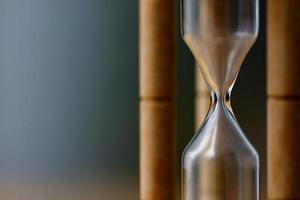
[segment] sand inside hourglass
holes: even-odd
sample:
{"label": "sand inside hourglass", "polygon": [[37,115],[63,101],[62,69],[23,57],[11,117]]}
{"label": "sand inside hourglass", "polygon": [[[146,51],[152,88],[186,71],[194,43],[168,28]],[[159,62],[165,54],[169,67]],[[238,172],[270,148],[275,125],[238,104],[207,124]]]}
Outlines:
{"label": "sand inside hourglass", "polygon": [[184,40],[191,50],[195,58],[199,65],[204,76],[213,90],[218,94],[226,93],[234,82],[241,65],[247,53],[254,42],[256,37],[252,35],[248,34],[237,34],[225,36],[223,37],[206,34],[207,35],[201,37],[193,36],[188,34],[184,36]]}

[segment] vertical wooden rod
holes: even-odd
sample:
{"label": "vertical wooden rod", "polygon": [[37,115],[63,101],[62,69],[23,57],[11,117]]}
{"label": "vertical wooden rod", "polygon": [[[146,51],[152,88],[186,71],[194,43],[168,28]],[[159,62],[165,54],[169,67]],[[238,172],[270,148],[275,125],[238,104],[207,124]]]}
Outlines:
{"label": "vertical wooden rod", "polygon": [[300,28],[300,0],[268,0],[267,9],[267,75],[268,105],[267,115],[268,149],[268,162],[268,199],[275,200],[279,199],[283,200],[296,199],[300,199],[300,192],[299,188],[300,182],[300,131],[299,127],[300,121]]}
{"label": "vertical wooden rod", "polygon": [[200,126],[204,119],[208,113],[210,105],[210,94],[208,90],[207,84],[206,84],[202,74],[199,68],[200,67],[196,65],[195,74],[196,74],[195,89],[195,129],[197,130]]}
{"label": "vertical wooden rod", "polygon": [[176,127],[175,120],[175,76],[176,72],[175,65],[175,29],[175,0],[139,0],[139,64],[140,102],[140,200],[175,200],[175,187],[176,183],[175,178],[176,161],[175,157],[176,153],[175,144],[175,131]]}

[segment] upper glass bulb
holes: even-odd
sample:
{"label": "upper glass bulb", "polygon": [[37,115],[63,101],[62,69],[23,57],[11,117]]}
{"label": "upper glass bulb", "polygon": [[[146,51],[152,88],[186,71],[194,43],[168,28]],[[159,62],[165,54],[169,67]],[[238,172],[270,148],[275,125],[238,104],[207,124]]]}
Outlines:
{"label": "upper glass bulb", "polygon": [[184,40],[192,52],[200,66],[203,74],[212,89],[218,94],[227,92],[233,84],[239,70],[239,68],[250,48],[256,40],[258,32],[258,0],[182,0],[181,24],[182,28],[182,33]]}

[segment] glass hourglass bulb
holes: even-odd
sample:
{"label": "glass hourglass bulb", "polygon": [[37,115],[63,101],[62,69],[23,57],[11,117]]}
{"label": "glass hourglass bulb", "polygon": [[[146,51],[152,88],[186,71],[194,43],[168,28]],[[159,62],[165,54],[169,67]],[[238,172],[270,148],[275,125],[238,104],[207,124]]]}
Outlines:
{"label": "glass hourglass bulb", "polygon": [[259,160],[257,152],[244,135],[231,109],[230,100],[231,91],[242,63],[246,55],[256,40],[258,32],[258,0],[182,0],[182,11],[181,16],[182,28],[182,32],[184,40],[192,52],[198,63],[206,81],[211,91],[211,108],[201,127],[184,151],[182,159],[182,178],[183,200],[257,200],[259,193]]}

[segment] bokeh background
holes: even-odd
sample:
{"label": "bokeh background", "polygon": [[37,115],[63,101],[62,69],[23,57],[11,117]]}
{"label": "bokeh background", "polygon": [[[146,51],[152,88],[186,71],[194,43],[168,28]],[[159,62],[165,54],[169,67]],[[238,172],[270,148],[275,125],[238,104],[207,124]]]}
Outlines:
{"label": "bokeh background", "polygon": [[[62,199],[83,200],[138,200],[138,28],[138,1],[90,0],[0,0],[0,199],[5,200],[58,200]],[[265,2],[261,0],[261,22],[259,38],[242,66],[233,94],[233,107],[241,126],[250,140],[259,151],[261,160],[261,187],[263,200],[265,196],[265,152],[266,148],[265,123],[266,97],[265,92]],[[180,37],[178,13],[177,33],[178,42],[177,55],[177,123],[178,175],[180,170],[180,154],[194,132],[194,96],[195,70],[193,57]],[[179,11],[179,1],[177,0],[177,14]]]}

